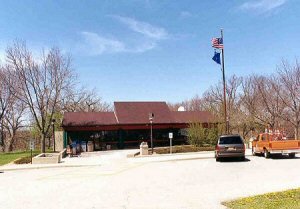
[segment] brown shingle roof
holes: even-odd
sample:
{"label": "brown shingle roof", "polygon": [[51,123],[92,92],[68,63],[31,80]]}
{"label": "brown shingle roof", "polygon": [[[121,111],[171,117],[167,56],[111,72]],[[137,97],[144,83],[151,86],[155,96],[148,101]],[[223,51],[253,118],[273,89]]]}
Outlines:
{"label": "brown shingle roof", "polygon": [[166,102],[114,102],[115,112],[69,112],[64,114],[62,126],[64,127],[85,126],[100,126],[124,124],[124,125],[131,124],[149,124],[149,113],[154,113],[154,124],[169,124],[184,123],[199,122],[206,123],[213,122],[213,116],[210,112],[204,111],[184,111],[180,112],[174,111],[170,111],[166,103]]}
{"label": "brown shingle roof", "polygon": [[154,113],[154,123],[158,124],[159,122],[160,124],[167,123],[172,123],[173,121],[170,111],[166,103],[167,102],[114,102],[115,109],[115,113],[117,117],[120,124],[148,124],[149,122],[149,113]]}
{"label": "brown shingle roof", "polygon": [[186,123],[197,122],[206,123],[213,122],[213,116],[210,112],[206,111],[172,111],[171,113],[175,121],[175,123]]}
{"label": "brown shingle roof", "polygon": [[62,126],[87,126],[106,125],[112,125],[117,124],[116,118],[115,117],[114,112],[67,112],[66,114],[65,112],[63,119]]}

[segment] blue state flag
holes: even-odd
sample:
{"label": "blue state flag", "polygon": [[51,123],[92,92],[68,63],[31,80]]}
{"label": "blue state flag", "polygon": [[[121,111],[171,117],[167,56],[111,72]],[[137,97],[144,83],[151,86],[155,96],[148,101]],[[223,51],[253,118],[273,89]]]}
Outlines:
{"label": "blue state flag", "polygon": [[214,55],[212,59],[213,60],[218,64],[221,64],[220,53],[215,51]]}

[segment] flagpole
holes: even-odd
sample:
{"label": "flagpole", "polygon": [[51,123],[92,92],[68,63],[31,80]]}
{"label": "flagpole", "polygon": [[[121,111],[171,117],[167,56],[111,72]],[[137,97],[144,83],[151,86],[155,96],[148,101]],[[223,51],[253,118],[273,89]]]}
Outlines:
{"label": "flagpole", "polygon": [[223,46],[221,50],[222,54],[222,66],[223,82],[223,89],[224,105],[224,118],[226,134],[230,133],[229,132],[229,121],[227,115],[226,97],[226,82],[225,75],[224,58],[224,42],[223,33],[223,29],[221,29],[221,36],[223,44]]}

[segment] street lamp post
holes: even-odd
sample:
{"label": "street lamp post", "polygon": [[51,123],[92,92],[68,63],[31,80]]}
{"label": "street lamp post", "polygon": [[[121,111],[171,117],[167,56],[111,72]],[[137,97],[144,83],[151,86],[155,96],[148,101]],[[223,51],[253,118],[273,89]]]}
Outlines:
{"label": "street lamp post", "polygon": [[55,146],[55,119],[51,119],[53,120],[51,121],[53,134],[52,136],[53,138],[53,147],[54,153],[56,151]]}
{"label": "street lamp post", "polygon": [[151,145],[151,149],[153,155],[153,126],[154,114],[152,113],[149,114],[150,128],[150,133]]}

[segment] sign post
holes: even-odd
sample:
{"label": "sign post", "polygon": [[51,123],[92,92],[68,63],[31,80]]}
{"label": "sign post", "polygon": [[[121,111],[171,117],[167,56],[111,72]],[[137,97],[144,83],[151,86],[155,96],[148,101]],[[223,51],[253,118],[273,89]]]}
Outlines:
{"label": "sign post", "polygon": [[172,145],[173,133],[171,132],[169,133],[170,145],[170,154],[172,154]]}
{"label": "sign post", "polygon": [[30,140],[29,145],[31,153],[31,165],[32,163],[32,156],[33,156],[32,152],[34,149],[34,147],[35,145],[33,140]]}

